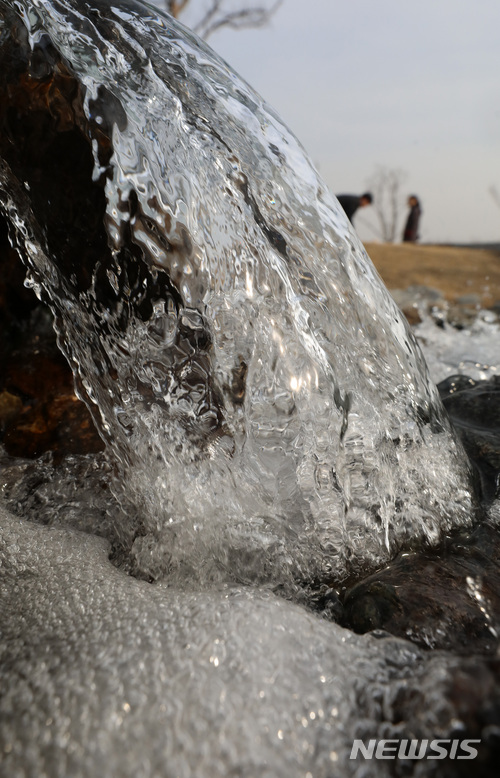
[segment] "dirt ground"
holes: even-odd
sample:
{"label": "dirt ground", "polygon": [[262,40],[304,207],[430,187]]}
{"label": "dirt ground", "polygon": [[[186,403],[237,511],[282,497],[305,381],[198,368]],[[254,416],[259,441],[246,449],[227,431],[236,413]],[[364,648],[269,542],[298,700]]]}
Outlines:
{"label": "dirt ground", "polygon": [[404,289],[413,284],[424,285],[439,290],[451,303],[465,295],[476,295],[482,306],[486,308],[500,302],[500,251],[485,249],[428,245],[366,243],[365,247],[375,266],[389,289]]}

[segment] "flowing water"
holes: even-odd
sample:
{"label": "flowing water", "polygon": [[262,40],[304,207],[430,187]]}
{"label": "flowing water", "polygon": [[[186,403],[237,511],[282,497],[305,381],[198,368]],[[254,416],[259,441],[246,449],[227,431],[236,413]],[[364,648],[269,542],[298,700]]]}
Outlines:
{"label": "flowing water", "polygon": [[[8,775],[277,776],[383,775],[387,767],[349,761],[353,737],[448,737],[469,731],[452,692],[459,673],[467,690],[478,684],[472,669],[444,652],[427,655],[415,645],[384,633],[361,637],[312,613],[307,592],[371,572],[399,552],[440,541],[449,531],[472,524],[477,506],[469,462],[452,429],[415,339],[381,282],[337,204],[321,182],[300,145],[269,107],[215,54],[180,25],[140,2],[0,1],[0,203],[14,243],[28,268],[27,282],[53,310],[59,345],[72,366],[79,395],[88,405],[107,447],[104,456],[70,458],[61,464],[2,459],[3,695],[0,705],[0,742]],[[413,766],[417,774],[430,774],[428,764]],[[484,666],[484,687],[495,685]]]}

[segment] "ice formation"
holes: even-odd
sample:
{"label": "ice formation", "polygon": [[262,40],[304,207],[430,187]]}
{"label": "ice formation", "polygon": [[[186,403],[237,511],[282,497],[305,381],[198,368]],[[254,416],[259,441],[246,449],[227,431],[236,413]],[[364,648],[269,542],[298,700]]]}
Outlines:
{"label": "ice formation", "polygon": [[79,391],[94,413],[117,471],[113,488],[126,513],[117,529],[137,569],[154,578],[170,575],[185,580],[278,581],[342,576],[362,564],[373,568],[406,542],[438,539],[444,531],[471,518],[468,466],[451,430],[416,343],[337,204],[321,182],[300,145],[269,107],[217,56],[179,24],[137,3],[36,2],[1,3],[5,20],[2,47],[2,205],[31,271],[31,282],[55,310],[60,343],[74,369]]}

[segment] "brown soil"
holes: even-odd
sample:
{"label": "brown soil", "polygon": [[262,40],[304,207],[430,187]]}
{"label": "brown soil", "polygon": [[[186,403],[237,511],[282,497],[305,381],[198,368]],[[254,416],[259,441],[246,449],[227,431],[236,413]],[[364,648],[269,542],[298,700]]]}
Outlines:
{"label": "brown soil", "polygon": [[500,252],[495,250],[428,245],[367,243],[365,247],[388,289],[405,289],[411,285],[424,285],[438,290],[451,302],[464,295],[477,295],[482,306],[487,308],[500,301]]}

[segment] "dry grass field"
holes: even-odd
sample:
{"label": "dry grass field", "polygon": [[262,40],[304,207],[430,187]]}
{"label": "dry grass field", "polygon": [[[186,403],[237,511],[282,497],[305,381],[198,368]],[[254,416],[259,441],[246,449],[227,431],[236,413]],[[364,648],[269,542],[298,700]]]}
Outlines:
{"label": "dry grass field", "polygon": [[453,302],[465,295],[476,295],[482,307],[490,307],[500,301],[500,251],[473,248],[426,245],[366,243],[365,247],[388,289],[404,289],[413,284],[424,285],[439,290],[448,301]]}

